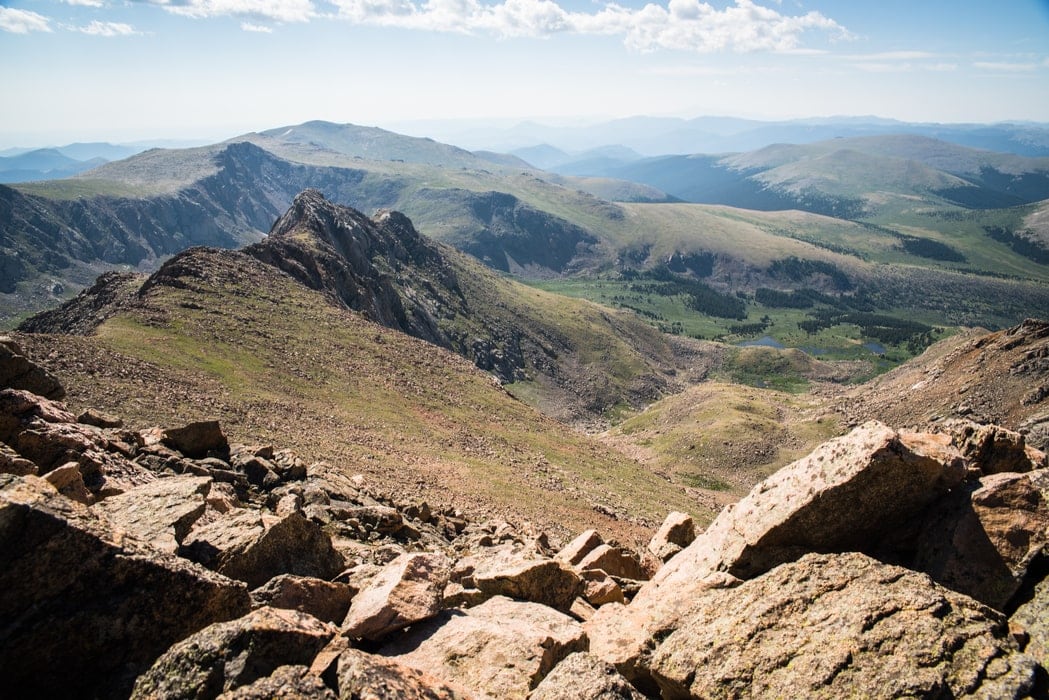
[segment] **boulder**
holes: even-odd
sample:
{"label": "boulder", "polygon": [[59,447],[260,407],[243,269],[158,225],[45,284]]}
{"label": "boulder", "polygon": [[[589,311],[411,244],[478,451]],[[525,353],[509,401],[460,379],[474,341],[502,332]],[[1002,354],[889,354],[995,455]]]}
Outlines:
{"label": "boulder", "polygon": [[226,460],[230,455],[230,446],[217,421],[206,421],[194,422],[180,428],[170,428],[163,431],[161,439],[164,444],[180,452],[187,457],[198,459],[213,456]]}
{"label": "boulder", "polygon": [[172,646],[135,682],[131,698],[163,698],[167,700],[215,698],[222,693],[252,684],[268,676],[281,666],[308,666],[336,633],[335,628],[302,612],[263,607],[237,619],[211,625]]}
{"label": "boulder", "polygon": [[582,571],[584,583],[583,595],[587,602],[596,607],[611,603],[625,603],[625,597],[622,587],[610,576],[603,569]]}
{"label": "boulder", "polygon": [[525,698],[554,667],[571,652],[586,650],[587,640],[581,626],[571,618],[546,606],[497,596],[473,608],[445,611],[430,621],[414,625],[403,635],[381,649],[379,653],[464,688],[471,694],[509,700]]}
{"label": "boulder", "polygon": [[102,500],[95,507],[117,526],[164,552],[175,554],[192,526],[205,511],[207,498],[212,482],[208,477],[182,475],[163,478]]}
{"label": "boulder", "polygon": [[947,426],[954,444],[968,463],[979,469],[983,474],[990,474],[1006,472],[1025,472],[1046,467],[1046,455],[1040,451],[1028,446],[1023,434],[1000,426],[981,424],[964,420],[950,422]]}
{"label": "boulder", "polygon": [[618,616],[604,606],[587,625],[592,652],[612,663],[633,682],[637,664],[655,635],[664,635],[675,628],[679,614],[696,598],[712,588],[734,585],[739,579],[751,578],[809,552],[861,551],[878,545],[887,534],[917,516],[931,503],[961,483],[966,473],[963,461],[948,444],[917,434],[899,434],[878,422],[870,422],[816,448],[810,455],[785,467],[754,487],[739,503],[726,507],[702,535],[660,569]]}
{"label": "boulder", "polygon": [[95,427],[107,429],[115,429],[123,427],[123,422],[120,418],[93,408],[89,408],[77,417],[77,422]]}
{"label": "boulder", "polygon": [[448,581],[451,563],[445,556],[438,554],[415,553],[401,555],[389,564],[356,595],[342,626],[342,632],[346,637],[379,640],[390,633],[434,616],[440,611],[443,590]]}
{"label": "boulder", "polygon": [[345,700],[466,700],[466,693],[456,689],[431,675],[412,667],[401,664],[389,659],[354,649],[348,649],[339,656],[337,670],[339,698]]}
{"label": "boulder", "polygon": [[336,694],[326,686],[320,677],[309,672],[307,667],[299,665],[280,666],[268,676],[259,679],[248,685],[220,694],[217,700],[338,700]]}
{"label": "boulder", "polygon": [[461,584],[467,589],[476,589],[486,598],[502,596],[539,603],[563,611],[569,610],[573,601],[582,591],[583,585],[580,576],[569,568],[564,562],[543,558],[530,548],[520,548],[510,543],[482,550],[478,553],[460,560],[452,573],[452,581]]}
{"label": "boulder", "polygon": [[1003,610],[1022,585],[1031,562],[1043,551],[1049,539],[1049,505],[1029,474],[1006,473],[998,472],[981,478],[938,502],[922,523],[916,543],[916,553],[909,567],[929,574],[940,584],[974,598],[999,610]]}
{"label": "boulder", "polygon": [[857,697],[872,698],[977,696],[999,698],[1024,698],[1034,687],[1036,662],[1020,652],[1002,616],[969,598],[936,585],[926,575],[882,563],[858,553],[824,555],[810,554],[732,589],[713,590],[696,600],[679,628],[657,646],[648,665],[664,697]]}
{"label": "boulder", "polygon": [[16,475],[16,476],[37,475],[39,470],[36,464],[30,460],[26,459],[5,443],[0,442],[0,473]]}
{"label": "boulder", "polygon": [[12,337],[4,335],[0,337],[0,388],[9,388],[25,390],[49,399],[60,400],[65,397],[65,391],[58,379],[45,369],[26,357],[22,349]]}
{"label": "boulder", "polygon": [[551,671],[528,697],[531,700],[644,700],[645,696],[628,683],[624,677],[617,672],[613,666],[588,653],[577,652],[568,656]]}
{"label": "boulder", "polygon": [[690,515],[674,511],[667,516],[659,529],[649,542],[647,549],[655,558],[664,563],[694,541],[696,534],[694,521]]}
{"label": "boulder", "polygon": [[340,623],[345,617],[356,589],[346,584],[330,582],[321,579],[287,574],[283,574],[273,578],[264,585],[251,592],[253,606],[258,607],[267,606],[304,612],[326,622]]}
{"label": "boulder", "polygon": [[76,419],[63,404],[45,398],[25,390],[8,388],[0,390],[0,441],[13,445],[14,438],[32,422],[38,420],[48,423],[74,423]]}
{"label": "boulder", "polygon": [[1045,578],[1032,586],[1018,606],[1010,618],[1010,624],[1018,626],[1028,636],[1028,642],[1024,652],[1032,657],[1045,668],[1049,668],[1049,578]]}
{"label": "boulder", "polygon": [[562,548],[554,557],[555,560],[563,562],[571,566],[578,564],[582,559],[594,549],[603,544],[603,540],[596,530],[591,529],[583,532]]}
{"label": "boulder", "polygon": [[586,555],[575,566],[576,570],[583,571],[601,570],[612,576],[637,580],[641,580],[647,578],[637,557],[631,551],[605,544],[601,544]]}
{"label": "boulder", "polygon": [[44,479],[57,489],[63,495],[73,500],[86,505],[94,503],[94,498],[85,485],[79,465],[75,462],[71,462],[51,470],[44,475]]}
{"label": "boulder", "polygon": [[216,520],[191,531],[180,549],[180,554],[225,575],[245,582],[252,587],[259,587],[275,576],[287,573],[330,580],[343,570],[344,561],[332,546],[330,539],[317,524],[296,513],[280,518],[252,510],[243,510],[238,513],[227,514]]}
{"label": "boulder", "polygon": [[0,619],[5,620],[0,630],[0,674],[4,679],[4,692],[14,697],[126,697],[135,679],[172,643],[214,622],[234,618],[250,610],[246,587],[178,557],[163,554],[118,530],[92,510],[61,495],[42,478],[0,475]]}

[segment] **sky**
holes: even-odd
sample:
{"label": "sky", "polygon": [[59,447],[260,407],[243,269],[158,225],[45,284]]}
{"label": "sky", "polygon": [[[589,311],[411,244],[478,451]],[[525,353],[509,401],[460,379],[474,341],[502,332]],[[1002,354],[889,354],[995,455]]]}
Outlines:
{"label": "sky", "polygon": [[167,138],[218,140],[243,133],[318,119],[391,128],[425,120],[486,120],[576,123],[637,115],[685,117],[732,116],[769,120],[840,115],[872,115],[909,121],[957,123],[1016,121],[1049,122],[1049,0],[617,0],[33,0],[0,0],[0,147]]}

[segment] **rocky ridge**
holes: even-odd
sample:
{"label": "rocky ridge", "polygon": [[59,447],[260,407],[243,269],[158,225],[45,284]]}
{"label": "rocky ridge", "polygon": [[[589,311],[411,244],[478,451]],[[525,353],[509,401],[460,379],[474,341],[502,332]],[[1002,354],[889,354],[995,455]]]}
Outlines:
{"label": "rocky ridge", "polygon": [[[900,432],[869,422],[770,477],[698,535],[686,516],[672,513],[644,552],[634,552],[589,530],[558,549],[542,534],[502,522],[469,522],[457,513],[370,492],[361,477],[340,476],[276,447],[230,445],[217,422],[133,431],[97,411],[74,416],[61,404],[31,392],[15,380],[0,390],[0,590],[0,668],[12,697],[263,698],[267,697],[580,698],[809,696],[1044,697],[1049,633],[1044,626],[1046,543],[1049,539],[1049,471],[1045,454],[1027,445],[1021,433],[968,422],[937,433]],[[15,363],[29,363],[18,346],[5,342]]]}

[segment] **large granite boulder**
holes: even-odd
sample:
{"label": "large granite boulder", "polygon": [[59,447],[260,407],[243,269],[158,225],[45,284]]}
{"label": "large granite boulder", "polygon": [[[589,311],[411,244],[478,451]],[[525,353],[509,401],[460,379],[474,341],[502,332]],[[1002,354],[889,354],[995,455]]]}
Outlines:
{"label": "large granite boulder", "polygon": [[298,512],[279,517],[255,510],[244,509],[238,513],[231,513],[191,531],[180,549],[181,554],[227,576],[246,582],[253,588],[261,586],[275,576],[287,573],[330,580],[342,571],[345,562],[333,547],[330,539],[316,523],[307,520]]}
{"label": "large granite boulder", "polygon": [[247,587],[183,559],[161,553],[121,531],[91,509],[62,496],[42,478],[0,475],[0,621],[0,670],[5,694],[17,697],[126,697],[136,677],[174,642],[214,622],[238,617],[250,609]]}
{"label": "large granite boulder", "polygon": [[662,567],[649,583],[644,584],[629,606],[603,606],[587,624],[592,650],[634,681],[640,659],[656,635],[664,635],[675,628],[680,614],[699,596],[712,588],[730,586],[811,552],[860,551],[878,544],[883,537],[919,515],[928,505],[962,483],[965,475],[964,462],[948,442],[918,434],[902,434],[874,421],[817,447],[810,455],[778,471],[757,486],[739,503],[726,507],[704,533]]}
{"label": "large granite boulder", "polygon": [[564,562],[543,556],[530,547],[522,547],[512,544],[504,544],[494,547],[486,548],[459,561],[452,573],[452,581],[459,584],[468,590],[475,590],[480,593],[471,600],[484,600],[496,596],[504,596],[538,603],[563,611],[569,610],[576,597],[583,591],[584,585],[581,577]]}
{"label": "large granite boulder", "polygon": [[251,591],[251,595],[253,606],[260,607],[266,606],[285,609],[291,609],[307,613],[325,622],[340,623],[345,617],[355,592],[354,588],[344,583],[331,582],[316,578],[284,574],[275,577],[262,586]]}
{"label": "large granite boulder", "polygon": [[413,553],[401,555],[389,564],[355,596],[342,626],[342,632],[346,637],[379,640],[390,633],[434,616],[440,611],[443,591],[448,579],[451,563],[446,557],[440,554]]}
{"label": "large granite boulder", "polygon": [[9,336],[0,336],[0,388],[9,388],[26,390],[49,399],[60,400],[65,397],[65,391],[58,379],[44,368],[29,359],[14,339]]}
{"label": "large granite boulder", "polygon": [[211,478],[188,475],[180,475],[163,478],[128,490],[100,501],[94,507],[116,525],[162,551],[175,554],[193,525],[206,510],[206,501],[212,482]]}
{"label": "large granite boulder", "polygon": [[679,627],[656,647],[647,665],[664,698],[751,697],[891,698],[906,697],[953,697],[1022,698],[1034,688],[1036,662],[1019,651],[1003,616],[971,599],[934,584],[927,575],[880,563],[860,553],[824,555],[810,554],[732,589],[713,590],[696,600]]}
{"label": "large granite boulder", "polygon": [[644,700],[644,696],[621,676],[613,666],[588,653],[577,652],[568,656],[550,672],[529,696],[529,700]]}
{"label": "large granite boulder", "polygon": [[410,666],[403,665],[393,660],[354,649],[348,649],[338,658],[337,673],[340,700],[467,700],[468,696],[464,691],[455,688],[433,676]]}
{"label": "large granite boulder", "polygon": [[405,634],[380,650],[381,654],[462,687],[472,694],[508,700],[525,698],[559,662],[572,652],[585,651],[587,640],[581,626],[571,618],[546,606],[497,596],[475,607],[464,610],[447,610],[434,619],[414,626]]}

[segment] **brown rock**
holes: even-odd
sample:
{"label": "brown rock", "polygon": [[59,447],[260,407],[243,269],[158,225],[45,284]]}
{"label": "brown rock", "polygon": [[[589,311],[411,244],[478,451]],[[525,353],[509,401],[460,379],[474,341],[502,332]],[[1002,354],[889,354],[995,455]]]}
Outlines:
{"label": "brown rock", "polygon": [[647,550],[660,561],[664,563],[691,543],[696,537],[695,525],[691,516],[680,512],[672,512],[667,516],[659,529],[647,546]]}
{"label": "brown rock", "polygon": [[660,644],[652,656],[650,669],[664,697],[858,697],[873,698],[978,696],[1000,698],[1022,698],[1034,687],[1035,661],[1020,653],[1001,616],[968,598],[933,584],[925,575],[881,563],[857,553],[806,556],[732,589],[709,591],[688,611],[683,624]]}
{"label": "brown rock", "polygon": [[338,676],[339,696],[341,700],[467,700],[464,692],[457,690],[431,675],[412,667],[403,665],[392,660],[350,648],[338,658]]}
{"label": "brown rock", "polygon": [[1049,506],[1031,477],[1035,474],[993,473],[939,501],[921,526],[915,556],[909,567],[928,573],[940,584],[969,596],[1002,611],[1022,584],[1032,561],[1042,552],[1049,540]]}
{"label": "brown rock", "polygon": [[73,500],[86,505],[90,505],[94,502],[94,498],[85,485],[79,465],[75,462],[71,462],[51,470],[44,475],[44,479],[54,486],[61,494]]}
{"label": "brown rock", "polygon": [[583,571],[583,577],[585,585],[583,594],[588,603],[596,607],[611,603],[626,603],[623,589],[602,569]]}
{"label": "brown rock", "polygon": [[268,676],[259,679],[248,685],[220,694],[217,700],[337,700],[336,694],[326,686],[320,677],[310,673],[307,667],[299,665],[280,666]]}
{"label": "brown rock", "polygon": [[252,591],[251,596],[254,607],[266,606],[285,609],[297,610],[311,615],[322,621],[338,623],[344,619],[356,590],[346,584],[330,582],[314,578],[283,574],[272,579],[263,586]]}
{"label": "brown rock", "polygon": [[968,462],[977,467],[985,474],[1008,472],[1024,472],[1045,467],[1045,454],[1027,446],[1025,438],[1022,434],[1000,426],[979,424],[969,421],[954,421],[948,425],[953,443]]}
{"label": "brown rock", "polygon": [[4,443],[0,442],[0,473],[16,475],[16,476],[37,475],[38,471],[37,465],[31,461],[26,459],[20,455],[12,448]]}
{"label": "brown rock", "polygon": [[1024,652],[1031,656],[1045,668],[1049,668],[1049,577],[1031,587],[1024,599],[1010,618],[1010,623],[1020,626],[1029,639]]}
{"label": "brown rock", "polygon": [[471,609],[445,611],[432,620],[413,626],[406,634],[380,650],[381,654],[462,687],[471,693],[509,700],[525,697],[567,654],[586,649],[586,637],[580,625],[568,616],[542,605],[497,596]]}
{"label": "brown rock", "polygon": [[218,421],[201,421],[188,424],[181,428],[170,428],[163,431],[162,440],[165,445],[177,450],[187,457],[198,459],[213,456],[228,460],[230,453],[230,448],[227,438],[222,432]]}
{"label": "brown rock", "polygon": [[6,335],[0,337],[0,388],[10,388],[24,390],[49,399],[60,400],[66,395],[60,381],[45,369],[28,358],[14,339]]}
{"label": "brown rock", "polygon": [[89,408],[77,417],[77,422],[100,428],[109,429],[115,429],[123,427],[123,420],[117,417],[103,412],[97,409]]}
{"label": "brown rock", "polygon": [[644,696],[626,681],[613,666],[588,653],[578,652],[568,656],[551,671],[529,696],[529,700],[644,700]]}
{"label": "brown rock", "polygon": [[346,637],[378,640],[390,633],[434,616],[440,611],[443,590],[448,581],[451,562],[441,554],[403,554],[389,564],[356,595],[342,626],[342,632]]}
{"label": "brown rock", "polygon": [[248,685],[268,676],[281,666],[309,665],[317,654],[336,633],[335,628],[303,613],[263,607],[235,620],[210,625],[171,647],[135,683],[132,698],[164,698],[168,700],[208,698]]}
{"label": "brown rock", "polygon": [[90,509],[61,495],[42,478],[0,476],[0,618],[5,622],[0,628],[0,674],[4,679],[4,693],[14,697],[127,697],[133,682],[172,643],[213,622],[240,616],[250,608],[246,587],[182,559],[160,553],[117,530]]}
{"label": "brown rock", "polygon": [[574,567],[580,571],[601,570],[612,576],[637,580],[645,579],[645,574],[637,557],[631,551],[605,544],[601,544],[590,552]]}
{"label": "brown rock", "polygon": [[459,561],[452,574],[452,580],[463,585],[466,589],[477,589],[487,598],[499,595],[538,603],[567,612],[576,596],[582,592],[582,581],[578,574],[567,567],[563,562],[539,557],[531,548],[520,548],[510,543],[487,549]]}
{"label": "brown rock", "polygon": [[206,509],[205,500],[212,485],[211,478],[181,475],[163,478],[102,500],[95,507],[117,526],[162,551],[175,554],[193,525]]}
{"label": "brown rock", "polygon": [[14,436],[35,419],[50,423],[68,423],[75,422],[75,417],[67,411],[64,405],[37,395],[29,391],[9,388],[0,390],[0,441],[11,443]]}
{"label": "brown rock", "polygon": [[332,546],[330,538],[316,525],[297,513],[281,518],[250,510],[238,512],[192,530],[180,549],[181,554],[227,576],[246,582],[249,586],[259,587],[277,575],[288,573],[331,580],[344,568],[344,561]]}
{"label": "brown rock", "polygon": [[571,566],[578,564],[592,550],[605,543],[596,530],[591,529],[583,532],[561,549],[555,556],[555,560],[564,562]]}

